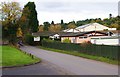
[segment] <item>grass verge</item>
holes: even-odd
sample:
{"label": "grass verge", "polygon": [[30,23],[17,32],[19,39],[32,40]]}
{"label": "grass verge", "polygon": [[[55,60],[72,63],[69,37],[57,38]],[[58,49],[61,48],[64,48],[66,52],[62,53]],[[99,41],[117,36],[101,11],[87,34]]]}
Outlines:
{"label": "grass verge", "polygon": [[35,57],[36,56],[32,57],[30,55],[26,54],[23,52],[14,47],[10,46],[1,46],[0,47],[2,47],[2,51],[1,50],[0,53],[2,52],[2,59],[1,58],[0,60],[2,60],[2,64],[3,67],[10,66],[19,66],[23,65],[32,64],[40,61],[40,59]]}
{"label": "grass verge", "polygon": [[107,58],[96,56],[86,54],[78,52],[72,51],[67,51],[55,49],[49,48],[44,47],[40,46],[41,49],[48,50],[56,52],[65,53],[63,54],[68,54],[81,57],[94,60],[104,62],[111,64],[113,64],[118,65],[118,61],[116,60],[112,60]]}
{"label": "grass verge", "polygon": [[0,66],[2,66],[2,46],[0,46]]}

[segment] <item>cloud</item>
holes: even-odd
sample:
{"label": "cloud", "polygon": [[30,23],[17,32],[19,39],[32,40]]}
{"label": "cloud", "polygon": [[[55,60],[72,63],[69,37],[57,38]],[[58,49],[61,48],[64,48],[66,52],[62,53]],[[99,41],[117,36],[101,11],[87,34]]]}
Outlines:
{"label": "cloud", "polygon": [[[110,17],[108,16],[110,15],[106,12],[100,11],[93,12],[89,11],[82,11],[81,13],[69,12],[70,13],[64,12],[54,12],[56,13],[48,12],[40,12],[39,11],[40,15],[38,15],[40,25],[41,24],[44,22],[48,21],[49,22],[54,21],[56,23],[60,23],[61,19],[65,20],[63,21],[67,23],[68,22],[75,20],[75,21],[87,19],[94,18],[103,18],[101,19],[106,18]],[[116,14],[113,14],[113,17],[115,15],[116,17]]]}
{"label": "cloud", "polygon": [[[47,21],[51,22],[52,20],[56,22],[56,23],[60,22],[61,18],[62,19],[66,22],[73,21],[71,20],[75,20],[78,21],[76,20],[95,18],[104,18],[108,17],[110,13],[114,15],[112,16],[117,16],[118,10],[118,6],[117,4],[118,0],[8,0],[11,1],[15,1],[19,2],[22,8],[23,8],[25,4],[30,1],[34,1],[36,5],[36,11],[37,9],[39,23],[41,24],[46,21]],[[7,0],[1,0],[4,1],[9,1]]]}
{"label": "cloud", "polygon": [[[110,3],[114,2],[118,2],[120,0],[39,0],[39,2],[61,2],[68,3],[72,3],[77,2],[75,3],[82,2],[87,2],[91,3],[92,1],[92,3],[101,2],[112,2]],[[35,1],[37,0],[33,0]]]}
{"label": "cloud", "polygon": [[116,11],[117,8],[116,3],[72,3],[68,4],[64,3],[52,2],[46,2],[48,3],[39,4],[37,9],[41,11],[45,11],[56,12],[81,12],[83,10],[94,11],[99,10],[108,11],[112,10]]}

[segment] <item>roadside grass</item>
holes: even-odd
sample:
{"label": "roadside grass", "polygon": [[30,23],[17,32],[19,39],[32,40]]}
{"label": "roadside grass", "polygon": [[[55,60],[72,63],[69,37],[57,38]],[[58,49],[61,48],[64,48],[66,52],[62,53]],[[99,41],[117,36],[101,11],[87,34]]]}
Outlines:
{"label": "roadside grass", "polygon": [[[27,54],[26,54],[23,52],[12,46],[4,46],[0,46],[0,49],[2,47],[2,51],[0,51],[0,53],[2,53],[2,59],[0,57],[0,60],[2,60],[2,63],[1,65],[4,67],[5,66],[18,66],[30,64],[35,63],[40,61],[40,59],[34,56],[33,58]],[[1,55],[1,54],[0,54],[0,55]]]}
{"label": "roadside grass", "polygon": [[48,50],[61,53],[68,54],[76,56],[85,58],[94,60],[104,62],[111,64],[113,64],[118,65],[118,61],[117,60],[113,60],[103,57],[95,56],[82,53],[74,51],[67,51],[55,49],[43,47],[44,46],[39,46],[41,49]]}
{"label": "roadside grass", "polygon": [[2,66],[2,46],[0,46],[0,66]]}

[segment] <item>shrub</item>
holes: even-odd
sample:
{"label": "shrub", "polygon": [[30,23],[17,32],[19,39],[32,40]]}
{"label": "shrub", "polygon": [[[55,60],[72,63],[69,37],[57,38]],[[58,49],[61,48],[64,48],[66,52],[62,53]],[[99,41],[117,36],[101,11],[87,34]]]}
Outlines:
{"label": "shrub", "polygon": [[32,35],[28,34],[26,35],[25,36],[25,42],[30,45],[34,45],[34,37]]}
{"label": "shrub", "polygon": [[43,41],[50,42],[54,42],[54,40],[44,38]]}
{"label": "shrub", "polygon": [[85,47],[92,44],[90,41],[85,41],[79,45],[83,46],[81,47]]}
{"label": "shrub", "polygon": [[64,38],[63,43],[71,43],[71,40],[67,39],[65,39]]}

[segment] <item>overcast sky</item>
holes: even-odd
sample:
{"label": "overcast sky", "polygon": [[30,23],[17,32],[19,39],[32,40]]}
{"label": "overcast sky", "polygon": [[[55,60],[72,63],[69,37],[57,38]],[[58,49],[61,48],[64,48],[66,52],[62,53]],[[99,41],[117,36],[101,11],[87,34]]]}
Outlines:
{"label": "overcast sky", "polygon": [[6,0],[1,0],[0,2],[2,1],[9,2],[7,1],[11,2],[10,1],[15,1],[19,2],[21,7],[23,8],[25,4],[30,1],[34,1],[36,5],[36,8],[38,15],[39,24],[41,24],[46,21],[50,22],[50,24],[52,20],[53,21],[56,23],[60,23],[61,19],[65,20],[63,21],[65,22],[69,22],[75,20],[75,21],[87,19],[94,18],[108,18],[110,13],[114,16],[117,16],[118,14],[118,4],[119,0],[93,0],[95,1],[91,0],[8,0],[8,1]]}

